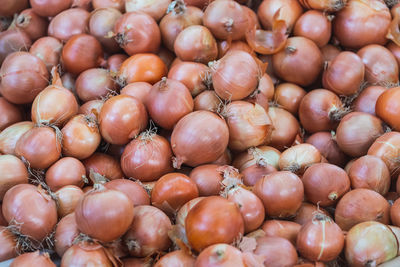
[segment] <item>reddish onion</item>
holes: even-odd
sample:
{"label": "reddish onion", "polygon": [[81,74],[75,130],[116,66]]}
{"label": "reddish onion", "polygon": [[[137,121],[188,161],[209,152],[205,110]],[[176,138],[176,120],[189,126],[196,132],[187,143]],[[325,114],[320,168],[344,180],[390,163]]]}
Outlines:
{"label": "reddish onion", "polygon": [[16,53],[9,54],[1,66],[0,73],[1,78],[0,89],[0,93],[9,101],[16,104],[20,104],[31,103],[39,92],[43,90],[48,84],[49,74],[43,61],[27,52],[14,52]]}
{"label": "reddish onion", "polygon": [[300,36],[305,37],[315,42],[320,48],[324,46],[329,42],[331,35],[331,18],[322,12],[314,10],[309,10],[301,15],[296,22],[294,27],[293,32],[295,36]]}
{"label": "reddish onion", "polygon": [[4,63],[3,62],[8,55],[14,52],[21,51],[28,51],[32,44],[32,42],[29,36],[25,32],[15,29],[10,29],[0,33],[0,63]]}
{"label": "reddish onion", "polygon": [[167,215],[157,208],[152,206],[142,205],[134,208],[134,217],[133,222],[128,230],[123,237],[123,241],[129,249],[129,255],[137,257],[146,257],[158,252],[167,250],[171,244],[168,234],[172,227],[170,220]]}
{"label": "reddish onion", "polygon": [[171,162],[172,152],[169,142],[163,136],[148,132],[144,132],[135,139],[130,142],[126,147],[121,157],[121,166],[124,173],[127,177],[132,177],[143,182],[158,180],[162,175],[169,173],[173,170]]}
{"label": "reddish onion", "polygon": [[333,11],[337,11],[343,8],[347,2],[349,0],[299,0],[300,3],[305,7],[310,9],[314,9],[322,11],[327,11],[331,12]]}
{"label": "reddish onion", "polygon": [[269,117],[272,121],[273,129],[270,138],[270,142],[268,142],[269,145],[276,148],[280,150],[284,150],[286,148],[291,146],[295,140],[296,137],[300,130],[300,126],[298,120],[289,112],[284,109],[277,107],[269,107],[268,112]]}
{"label": "reddish onion", "polygon": [[340,226],[342,230],[347,231],[351,229],[356,224],[368,221],[375,221],[388,224],[390,219],[390,205],[386,199],[378,193],[370,189],[358,188],[346,193],[338,203],[335,210],[335,222]]}
{"label": "reddish onion", "polygon": [[303,202],[294,219],[294,222],[299,223],[297,224],[303,225],[307,223],[308,221],[312,220],[315,214],[317,213],[321,213],[327,216],[330,216],[328,212],[322,208],[316,205],[308,203],[309,202]]}
{"label": "reddish onion", "polygon": [[150,205],[150,198],[143,186],[137,182],[132,181],[127,179],[116,179],[106,183],[104,186],[109,189],[120,191],[126,195],[131,200],[135,207],[139,205]]}
{"label": "reddish onion", "polygon": [[301,255],[306,258],[313,261],[330,261],[337,258],[343,249],[344,245],[344,235],[338,225],[329,217],[321,213],[317,213],[311,221],[302,226],[297,237],[297,247]]}
{"label": "reddish onion", "polygon": [[266,237],[261,237],[257,239],[257,245],[254,251],[254,254],[263,257],[264,266],[292,266],[297,263],[298,259],[297,253],[294,245],[284,238],[273,236],[275,237],[269,236],[264,236]]}
{"label": "reddish onion", "polygon": [[45,178],[46,183],[52,191],[56,191],[65,186],[70,185],[74,185],[82,187],[86,179],[86,173],[84,165],[78,160],[76,158],[68,157],[63,157],[55,163],[47,170]]}
{"label": "reddish onion", "polygon": [[28,184],[19,184],[8,190],[3,199],[2,206],[3,215],[9,224],[17,224],[20,233],[28,236],[39,242],[41,242],[45,237],[51,233],[57,222],[57,210],[55,201],[40,187]]}
{"label": "reddish onion", "polygon": [[125,8],[126,12],[142,12],[147,14],[151,16],[154,20],[159,21],[165,14],[166,13],[170,3],[171,3],[171,0],[156,0],[158,1],[152,0],[126,0],[125,3]]}
{"label": "reddish onion", "polygon": [[[211,162],[219,158],[222,153],[226,150],[229,139],[229,131],[226,122],[218,116],[208,111],[195,111],[183,117],[175,126],[171,138],[171,146],[175,156],[174,163],[174,167],[179,168],[184,163],[193,167],[206,163]],[[192,130],[196,128],[196,132]],[[212,146],[212,150],[208,149]]]}
{"label": "reddish onion", "polygon": [[[328,44],[321,48],[321,50],[323,58],[323,62],[328,62],[333,60],[341,51],[339,48],[331,44]],[[337,0],[333,0],[336,1],[338,1]],[[339,0],[340,1],[342,0]]]}
{"label": "reddish onion", "polygon": [[393,42],[389,42],[386,46],[386,48],[390,50],[391,54],[392,53],[396,60],[399,65],[400,63],[400,48],[397,44]]}
{"label": "reddish onion", "polygon": [[294,115],[297,115],[299,108],[300,103],[303,98],[306,94],[306,91],[302,88],[295,84],[291,83],[281,83],[283,84],[279,84],[275,89],[275,92],[273,96],[274,101],[281,107]]}
{"label": "reddish onion", "polygon": [[381,86],[368,86],[367,88],[363,89],[361,93],[360,93],[352,104],[352,109],[355,111],[364,112],[376,116],[375,110],[376,104],[377,101],[380,95],[386,91],[386,88]]}
{"label": "reddish onion", "polygon": [[18,158],[12,155],[0,155],[0,169],[2,170],[0,174],[0,201],[2,201],[4,196],[9,189],[18,184],[28,184],[28,171],[23,162]]}
{"label": "reddish onion", "polygon": [[31,5],[34,12],[39,15],[43,17],[53,17],[65,10],[71,7],[73,1],[71,0],[30,0],[30,5]]}
{"label": "reddish onion", "polygon": [[119,95],[109,98],[104,104],[101,110],[99,118],[100,131],[103,138],[109,143],[122,145],[126,144],[143,130],[144,130],[147,124],[147,114],[145,106],[140,101],[133,97],[126,95]]}
{"label": "reddish onion", "polygon": [[261,160],[261,161],[255,164],[250,166],[243,169],[242,169],[241,173],[243,176],[243,183],[248,186],[254,186],[258,180],[260,180],[263,176],[277,171],[277,169],[271,165],[267,163],[266,163]]}
{"label": "reddish onion", "polygon": [[14,155],[15,153],[15,147],[17,142],[22,135],[34,127],[34,123],[30,121],[23,121],[11,125],[3,130],[0,134],[0,153],[6,154],[10,154]]}
{"label": "reddish onion", "polygon": [[71,213],[73,213],[80,199],[84,194],[84,193],[81,188],[78,187],[74,185],[68,185],[61,188],[55,192],[55,196],[57,197],[57,204],[58,216],[61,218]]}
{"label": "reddish onion", "polygon": [[20,108],[19,108],[15,105],[9,102],[3,97],[0,96],[0,112],[2,115],[0,119],[0,131],[4,130],[4,129],[13,124],[21,121],[22,120],[22,116]]}
{"label": "reddish onion", "polygon": [[313,145],[307,144],[299,144],[291,147],[287,149],[280,155],[279,164],[279,169],[286,171],[290,171],[301,174],[309,167],[313,164],[321,162],[322,157],[320,153]]}
{"label": "reddish onion", "polygon": [[339,147],[336,141],[336,136],[334,132],[318,132],[311,135],[306,141],[308,143],[312,145],[318,149],[323,157],[325,157],[329,163],[336,165],[340,167],[344,167],[348,160],[347,156]]}
{"label": "reddish onion", "polygon": [[31,252],[19,255],[19,256],[15,258],[9,266],[11,267],[28,266],[36,266],[50,267],[54,267],[58,266],[51,261],[50,256],[47,252],[35,251],[37,252]]}
{"label": "reddish onion", "polygon": [[50,70],[55,66],[59,64],[61,52],[63,47],[63,43],[54,37],[46,36],[36,40],[36,41],[31,47],[29,51],[32,54],[39,58],[44,62],[46,66],[48,71],[52,71]]}
{"label": "reddish onion", "polygon": [[11,231],[4,226],[0,226],[0,244],[2,248],[0,255],[0,261],[4,261],[17,257],[18,253],[17,252],[17,244],[15,236],[13,235]]}
{"label": "reddish onion", "polygon": [[62,218],[61,219],[57,225],[55,232],[54,241],[55,250],[60,257],[62,257],[65,252],[68,248],[72,246],[75,239],[79,235],[79,231],[76,224],[75,215],[74,213],[71,213]]}
{"label": "reddish onion", "polygon": [[247,101],[261,105],[265,109],[267,110],[269,106],[269,102],[273,99],[274,95],[274,86],[273,81],[270,76],[266,73],[264,73],[261,77],[258,82],[258,85],[256,89],[247,99]]}
{"label": "reddish onion", "polygon": [[360,223],[353,227],[346,235],[345,256],[348,263],[353,266],[364,266],[368,265],[377,266],[397,256],[399,245],[396,236],[388,226],[374,221],[370,221],[368,222]]}
{"label": "reddish onion", "polygon": [[[48,28],[48,35],[56,38],[64,42],[66,42],[74,35],[86,33],[88,30],[88,25],[90,16],[89,12],[83,9],[79,8],[71,8],[59,13],[54,14],[55,16],[51,21]],[[50,2],[49,0],[45,2]]]}
{"label": "reddish onion", "polygon": [[307,169],[302,177],[302,181],[304,186],[305,195],[308,200],[314,204],[319,205],[323,207],[330,206],[334,204],[345,194],[350,190],[350,181],[348,176],[344,170],[337,166],[332,164],[326,163],[317,163],[308,168]]}
{"label": "reddish onion", "polygon": [[147,97],[145,104],[151,118],[164,129],[172,130],[175,124],[183,117],[193,111],[193,99],[187,87],[181,82],[171,79],[164,78],[156,84],[154,84]]}
{"label": "reddish onion", "polygon": [[75,87],[76,92],[79,98],[84,102],[92,100],[100,99],[107,96],[109,94],[113,94],[116,90],[116,85],[109,71],[104,69],[96,68],[92,68],[94,69],[89,69],[81,73],[76,80]]}
{"label": "reddish onion", "polygon": [[18,15],[14,21],[15,25],[16,28],[22,31],[26,32],[32,41],[35,41],[41,37],[45,36],[47,32],[48,24],[48,23],[47,19],[43,18],[36,14],[32,8],[23,10],[19,15]]}
{"label": "reddish onion", "polygon": [[209,69],[206,65],[200,63],[194,62],[180,62],[175,65],[169,70],[168,74],[168,78],[176,80],[181,82],[188,88],[191,93],[193,97],[196,96],[208,88],[204,81],[206,76]]}
{"label": "reddish onion", "polygon": [[120,179],[124,176],[119,163],[117,160],[110,156],[106,154],[100,153],[94,153],[93,155],[83,161],[86,171],[88,177],[91,171],[92,171],[106,177],[106,178],[111,180]]}

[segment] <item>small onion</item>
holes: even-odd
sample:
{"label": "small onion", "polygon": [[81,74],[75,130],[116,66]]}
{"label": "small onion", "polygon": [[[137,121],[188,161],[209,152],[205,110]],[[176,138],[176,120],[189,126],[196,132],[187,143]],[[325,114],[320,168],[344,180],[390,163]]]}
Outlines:
{"label": "small onion", "polygon": [[30,9],[26,9],[21,12],[16,18],[14,21],[16,28],[27,33],[27,34],[33,42],[34,41],[46,35],[48,26],[48,22],[46,18],[40,17],[31,7]]}
{"label": "small onion", "polygon": [[263,176],[277,171],[277,169],[271,165],[266,163],[264,163],[261,159],[261,161],[254,165],[248,167],[241,170],[241,174],[243,175],[243,183],[248,186],[254,186],[258,180],[260,180]]}
{"label": "small onion", "polygon": [[4,130],[4,129],[13,124],[21,121],[22,120],[22,116],[21,111],[17,106],[7,101],[4,97],[0,97],[0,111],[2,115],[0,119],[0,131]]}
{"label": "small onion", "polygon": [[[51,20],[48,28],[48,32],[49,36],[54,37],[64,42],[66,42],[74,35],[86,33],[88,30],[88,25],[90,16],[89,12],[83,9],[79,8],[73,8],[65,10],[59,13],[54,14],[55,17]],[[64,2],[70,2],[68,0]],[[45,2],[50,2],[49,0]]]}
{"label": "small onion", "polygon": [[194,168],[190,173],[190,179],[196,183],[200,196],[205,196],[218,195],[222,189],[222,182],[224,178],[222,173],[219,170],[220,166],[215,164],[205,164]]}
{"label": "small onion", "polygon": [[93,100],[89,101],[80,106],[79,111],[78,109],[78,114],[84,114],[82,115],[88,116],[92,118],[97,122],[98,122],[100,112],[102,107],[104,103],[102,100]]}
{"label": "small onion", "polygon": [[269,145],[276,148],[280,150],[284,150],[286,148],[291,146],[294,142],[296,137],[300,130],[300,126],[298,120],[289,112],[282,108],[276,107],[269,107],[268,114],[272,122],[273,128],[270,139]]}
{"label": "small onion", "polygon": [[307,144],[298,144],[287,149],[280,155],[279,162],[279,169],[286,171],[289,171],[300,174],[304,173],[305,170],[313,164],[321,162],[322,157],[320,153],[313,145]]}
{"label": "small onion", "polygon": [[86,173],[84,165],[80,161],[75,158],[69,157],[63,157],[56,162],[47,170],[45,178],[46,183],[52,191],[56,191],[64,186],[71,185],[75,185],[79,187],[82,187],[86,178]]}
{"label": "small onion", "polygon": [[107,58],[107,69],[112,73],[110,74],[115,75],[119,70],[122,64],[128,57],[126,54],[114,54]]}
{"label": "small onion", "polygon": [[335,210],[335,222],[340,226],[342,230],[347,231],[351,229],[356,224],[368,221],[375,221],[388,224],[390,219],[390,205],[386,199],[375,191],[369,189],[359,188],[346,193],[338,203]]}
{"label": "small onion", "polygon": [[355,111],[368,113],[372,115],[376,116],[375,110],[377,101],[380,95],[386,91],[386,88],[381,86],[369,86],[363,90],[362,91],[355,100],[352,104],[352,109]]}
{"label": "small onion", "polygon": [[109,189],[115,190],[124,193],[132,202],[135,207],[141,205],[150,205],[150,198],[148,194],[142,185],[137,182],[132,181],[127,179],[116,179],[106,183],[104,186]]}
{"label": "small onion", "polygon": [[293,32],[295,36],[300,36],[305,37],[315,42],[320,48],[324,46],[329,42],[331,35],[331,19],[325,14],[319,11],[313,10],[309,10],[302,14],[298,19],[294,27]]}
{"label": "small onion", "polygon": [[101,175],[111,180],[120,179],[124,177],[121,167],[118,161],[112,157],[106,154],[96,152],[91,156],[83,161],[84,166],[85,164],[86,173],[88,177],[92,171]]}
{"label": "small onion", "polygon": [[302,99],[306,94],[306,91],[302,88],[295,84],[291,83],[283,83],[278,85],[275,89],[274,98],[274,100],[279,106],[288,111],[294,115],[297,115],[299,108],[300,103]]}
{"label": "small onion", "polygon": [[89,69],[83,72],[77,77],[75,87],[76,92],[80,100],[86,102],[92,100],[100,99],[105,97],[109,94],[113,94],[116,90],[116,85],[109,71],[103,69],[97,68]]}
{"label": "small onion", "polygon": [[210,266],[227,267],[233,266],[238,267],[244,267],[249,265],[245,264],[243,256],[240,250],[230,245],[226,244],[215,244],[210,246],[209,246],[202,251],[197,258],[195,264],[196,267],[208,267]]}
{"label": "small onion", "polygon": [[18,184],[28,184],[28,171],[23,162],[18,158],[12,155],[0,155],[0,169],[2,170],[0,174],[0,201],[2,201],[4,196],[9,189]]}
{"label": "small onion", "polygon": [[50,258],[50,255],[46,252],[43,253],[39,251],[35,251],[37,252],[33,252],[22,254],[15,258],[9,266],[12,267],[16,267],[35,266],[52,267],[56,267],[56,266],[52,261]]}
{"label": "small onion", "polygon": [[55,195],[57,199],[58,206],[57,208],[58,212],[58,216],[61,218],[71,213],[73,213],[80,199],[84,194],[84,193],[81,188],[78,187],[74,185],[67,185],[55,191]]}
{"label": "small onion", "polygon": [[79,231],[76,222],[74,213],[71,213],[62,218],[61,219],[57,225],[55,232],[55,237],[54,235],[55,240],[54,242],[55,250],[60,257],[62,257],[66,250],[72,246],[75,239],[79,235]]}
{"label": "small onion", "polygon": [[263,1],[257,10],[257,14],[262,25],[265,29],[269,29],[273,26],[274,18],[275,14],[280,10],[280,19],[284,20],[284,21],[289,29],[293,28],[297,19],[299,18],[303,11],[301,6],[298,1],[292,0],[271,0],[267,1]]}
{"label": "small onion", "polygon": [[254,254],[262,257],[266,260],[263,261],[264,266],[292,266],[297,263],[298,259],[297,253],[294,245],[284,238],[278,237],[264,236],[266,237],[261,237],[257,239],[257,245],[254,251]]}
{"label": "small onion", "polygon": [[62,42],[56,38],[48,36],[45,36],[35,41],[31,47],[29,51],[32,54],[39,58],[44,62],[46,66],[48,71],[51,71],[51,69],[59,64],[61,53],[63,46]]}
{"label": "small onion", "polygon": [[308,203],[309,202],[303,202],[295,217],[294,218],[294,222],[299,223],[297,224],[303,225],[307,223],[308,221],[312,220],[314,216],[316,213],[320,213],[326,215],[326,216],[330,216],[328,212],[322,208],[316,205]]}
{"label": "small onion", "polygon": [[194,111],[203,110],[205,110],[213,112],[218,112],[221,106],[222,102],[220,98],[216,95],[215,91],[211,90],[207,90],[202,92],[194,98]]}

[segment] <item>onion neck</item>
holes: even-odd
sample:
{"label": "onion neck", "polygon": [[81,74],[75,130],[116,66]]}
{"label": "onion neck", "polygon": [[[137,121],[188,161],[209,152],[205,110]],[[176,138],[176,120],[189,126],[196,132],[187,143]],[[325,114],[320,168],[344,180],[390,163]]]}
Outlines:
{"label": "onion neck", "polygon": [[180,16],[184,14],[185,14],[186,10],[186,5],[183,0],[174,0],[176,1],[172,1],[169,5],[166,14],[171,13],[172,11],[173,15],[176,15]]}

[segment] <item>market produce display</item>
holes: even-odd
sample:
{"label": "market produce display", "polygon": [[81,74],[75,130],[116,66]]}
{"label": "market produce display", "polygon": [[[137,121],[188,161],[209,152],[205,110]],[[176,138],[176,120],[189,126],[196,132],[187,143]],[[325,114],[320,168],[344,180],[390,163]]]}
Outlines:
{"label": "market produce display", "polygon": [[5,0],[0,2],[0,265],[18,267],[32,266],[223,267],[399,267],[400,261],[400,2],[395,0]]}

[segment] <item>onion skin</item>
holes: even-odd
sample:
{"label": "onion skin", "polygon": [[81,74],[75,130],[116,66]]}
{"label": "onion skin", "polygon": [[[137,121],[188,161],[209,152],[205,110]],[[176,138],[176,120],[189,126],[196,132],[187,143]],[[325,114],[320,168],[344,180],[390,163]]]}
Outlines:
{"label": "onion skin", "polygon": [[150,198],[143,186],[136,182],[126,179],[116,179],[106,183],[104,186],[109,189],[120,191],[126,195],[132,202],[135,207],[141,205],[150,205]]}
{"label": "onion skin", "polygon": [[400,96],[400,87],[396,87],[394,88],[388,89],[379,96],[375,107],[375,111],[378,117],[380,118],[396,131],[400,131],[400,121],[399,117],[395,115],[400,109],[397,100]]}
{"label": "onion skin", "polygon": [[182,250],[179,250],[168,253],[159,259],[154,266],[155,267],[166,267],[170,266],[183,267],[194,267],[195,265],[195,258],[184,251]]}
{"label": "onion skin", "polygon": [[336,140],[338,145],[340,149],[348,155],[353,157],[357,157],[365,155],[372,144],[378,137],[384,133],[381,120],[374,116],[366,113],[358,112],[353,112],[346,115],[340,122],[337,128],[336,133]]}
{"label": "onion skin", "polygon": [[276,169],[279,169],[279,161],[281,153],[280,151],[272,147],[268,146],[258,146],[260,147],[251,148],[247,151],[241,153],[236,156],[234,161],[233,166],[241,171],[251,166],[259,164],[261,161],[269,165],[270,165]]}
{"label": "onion skin", "polygon": [[241,170],[241,174],[243,175],[243,183],[248,186],[254,186],[258,180],[260,180],[263,176],[277,171],[277,169],[271,165],[269,164],[265,164],[261,161],[260,163],[253,165],[250,166]]}
{"label": "onion skin", "polygon": [[318,149],[323,157],[325,157],[329,163],[336,165],[340,167],[344,167],[348,160],[347,156],[339,147],[332,132],[318,132],[311,135],[305,142],[312,145]]}
{"label": "onion skin", "polygon": [[[176,125],[171,136],[171,146],[176,158],[174,167],[180,167],[182,163],[193,167],[216,160],[223,154],[227,147],[229,139],[229,131],[226,122],[215,114],[208,111],[195,111],[183,117]],[[212,146],[214,150],[207,149]],[[207,121],[207,128],[204,127]],[[196,132],[192,131],[196,128]]]}
{"label": "onion skin", "polygon": [[46,183],[52,191],[56,191],[64,186],[71,185],[75,185],[79,187],[82,187],[86,178],[86,173],[84,165],[80,161],[75,158],[69,157],[63,157],[52,165],[46,172],[45,181]]}
{"label": "onion skin", "polygon": [[51,69],[59,64],[61,52],[63,47],[63,43],[59,40],[56,38],[48,36],[47,36],[40,38],[34,42],[29,51],[32,54],[41,59],[42,59],[46,66],[48,71],[51,71]]}
{"label": "onion skin", "polygon": [[301,228],[301,225],[297,223],[291,221],[279,220],[266,220],[262,226],[262,230],[265,232],[265,236],[275,237],[279,237],[284,238],[291,242],[294,246],[296,244],[297,236]]}
{"label": "onion skin", "polygon": [[307,86],[311,84],[316,80],[322,69],[323,62],[322,61],[322,54],[316,44],[312,41],[303,37],[292,37],[287,40],[284,48],[279,52],[272,56],[272,62],[275,72],[279,77],[288,82],[294,83],[300,86]]}
{"label": "onion skin", "polygon": [[304,196],[304,191],[303,184],[298,176],[290,172],[284,171],[277,172],[266,175],[255,184],[252,190],[260,199],[264,204],[266,215],[278,218],[286,218],[295,215],[300,206]]}
{"label": "onion skin", "polygon": [[0,168],[2,171],[0,174],[0,201],[2,201],[7,191],[14,186],[18,184],[28,184],[28,173],[27,169],[22,161],[18,158],[12,155],[0,155]]}
{"label": "onion skin", "polygon": [[390,218],[393,225],[398,226],[400,225],[400,214],[399,210],[400,200],[396,200],[391,206],[390,211]]}
{"label": "onion skin", "polygon": [[38,127],[35,127],[23,134],[16,144],[15,150],[16,156],[22,157],[29,162],[31,168],[43,169],[47,168],[57,161],[61,155],[61,146],[59,138],[53,128],[46,126],[42,126]]}
{"label": "onion skin", "polygon": [[53,17],[65,10],[71,7],[72,3],[72,0],[55,0],[48,1],[34,0],[30,0],[30,5],[31,5],[34,12],[40,16],[45,17]]}
{"label": "onion skin", "polygon": [[97,68],[93,69],[89,69],[81,73],[76,80],[76,85],[75,83],[76,90],[77,96],[78,94],[79,99],[85,102],[92,100],[100,99],[105,97],[109,94],[111,94],[117,90],[116,85],[110,72],[104,69]]}
{"label": "onion skin", "polygon": [[390,205],[386,199],[375,191],[369,189],[359,188],[351,191],[344,195],[337,205],[335,212],[335,222],[339,225],[342,230],[347,231],[356,224],[368,221],[375,221],[388,224],[390,220]]}
{"label": "onion skin", "polygon": [[50,258],[49,254],[45,252],[42,254],[43,253],[39,251],[35,251],[37,252],[24,253],[15,258],[9,266],[12,267],[35,266],[52,267],[56,267],[56,266],[52,261]]}
{"label": "onion skin", "polygon": [[297,263],[298,259],[297,253],[295,247],[289,241],[284,238],[278,237],[264,236],[266,237],[261,237],[257,239],[257,246],[254,251],[254,254],[261,256],[266,259],[264,261],[264,266],[272,266],[276,267],[281,266],[292,266]]}
{"label": "onion skin", "polygon": [[387,41],[386,36],[391,20],[391,16],[388,8],[385,3],[378,0],[369,1],[349,0],[345,6],[345,7],[335,14],[335,19],[333,22],[333,33],[343,47],[357,49],[370,44],[377,44],[384,45]]}
{"label": "onion skin", "polygon": [[56,38],[64,42],[66,42],[74,35],[86,33],[88,29],[88,25],[90,17],[90,13],[84,9],[78,8],[71,8],[57,14],[51,21],[49,25],[48,31],[48,35]]}
{"label": "onion skin", "polygon": [[128,57],[127,55],[123,54],[114,54],[107,59],[107,69],[112,73],[110,74],[115,75],[119,70],[122,64]]}
{"label": "onion skin", "polygon": [[87,176],[89,177],[91,171],[95,172],[111,180],[120,179],[124,177],[124,175],[121,169],[120,165],[118,161],[112,157],[106,154],[96,152],[91,156],[83,161],[83,163],[85,166]]}
{"label": "onion skin", "polygon": [[280,17],[284,20],[286,24],[289,29],[293,28],[297,19],[300,17],[303,12],[302,8],[298,1],[290,0],[283,0],[285,1],[277,0],[271,1],[263,1],[257,10],[257,14],[262,25],[264,29],[271,29],[273,24],[275,14],[280,8]]}
{"label": "onion skin", "polygon": [[211,266],[226,267],[232,266],[239,267],[243,267],[247,266],[244,261],[241,251],[234,247],[230,245],[226,244],[216,244],[209,246],[200,253],[196,260],[195,265],[197,267],[207,267]]}
{"label": "onion skin", "polygon": [[372,155],[380,157],[385,163],[388,167],[392,177],[397,177],[398,173],[399,175],[398,168],[398,163],[397,158],[399,157],[400,137],[400,133],[396,132],[388,132],[379,137],[375,141],[371,146],[368,151],[368,155]]}
{"label": "onion skin", "polygon": [[17,249],[16,250],[17,244],[16,239],[14,235],[4,226],[0,226],[0,244],[2,248],[0,255],[0,259],[1,261],[5,261],[14,258],[18,256]]}
{"label": "onion skin", "polygon": [[275,89],[274,96],[273,94],[274,101],[284,109],[296,116],[298,113],[299,108],[300,104],[301,101],[306,94],[306,91],[302,88],[295,84],[291,83],[280,83]]}
{"label": "onion skin", "polygon": [[123,237],[123,242],[127,245],[130,255],[136,257],[144,257],[149,256],[158,251],[165,251],[171,246],[171,242],[168,236],[168,231],[170,231],[172,227],[170,220],[167,215],[157,208],[152,206],[142,205],[144,206],[138,206],[134,208],[134,216],[133,223]]}
{"label": "onion skin", "polygon": [[126,95],[118,95],[107,100],[102,107],[99,118],[100,129],[102,137],[109,143],[121,145],[127,144],[131,139],[144,130],[147,124],[147,114],[145,106],[140,101],[133,97]]}
{"label": "onion skin", "polygon": [[[110,242],[122,236],[129,228],[134,216],[133,202],[123,193],[118,191],[106,189],[102,186],[97,190],[95,189],[86,193],[79,201],[75,209],[76,222],[79,230],[83,233],[103,242]],[[114,224],[120,226],[111,229],[109,226]]]}
{"label": "onion skin", "polygon": [[30,9],[26,9],[21,12],[17,17],[15,21],[15,24],[16,28],[22,31],[26,32],[32,41],[35,41],[41,37],[45,36],[47,32],[48,24],[48,23],[47,19],[41,17],[35,13],[33,9],[31,7]]}
{"label": "onion skin", "polygon": [[352,266],[360,267],[369,264],[375,265],[376,266],[397,256],[398,248],[399,246],[396,237],[388,226],[377,222],[370,221],[358,224],[351,229],[346,235],[345,256],[348,263]]}
{"label": "onion skin", "polygon": [[55,192],[55,196],[57,197],[58,209],[58,216],[61,218],[71,213],[73,213],[80,199],[84,194],[84,193],[81,188],[78,187],[74,185],[68,185],[61,188]]}
{"label": "onion skin", "polygon": [[13,124],[21,121],[22,120],[22,116],[21,111],[17,106],[7,101],[4,97],[0,97],[0,110],[2,114],[2,116],[0,119],[0,131],[4,130],[4,129]]}
{"label": "onion skin", "polygon": [[55,233],[55,242],[54,247],[55,245],[55,250],[60,257],[62,257],[66,250],[73,245],[73,242],[76,237],[78,237],[79,233],[75,219],[75,214],[71,213],[62,218],[57,225]]}
{"label": "onion skin", "polygon": [[324,207],[333,205],[345,194],[350,190],[350,180],[348,176],[344,170],[334,165],[327,163],[318,163],[311,166],[307,169],[302,177],[303,185],[304,183],[305,194],[306,198],[312,203]]}
{"label": "onion skin", "polygon": [[[28,184],[19,184],[8,190],[3,199],[2,206],[2,210],[4,217],[8,223],[21,223],[19,231],[22,234],[27,235],[40,242],[48,235],[51,233],[57,222],[57,210],[55,201],[41,188]],[[30,203],[30,206],[25,204]]]}
{"label": "onion skin", "polygon": [[150,91],[152,87],[153,86],[149,83],[145,82],[135,82],[127,84],[125,87],[124,86],[120,92],[120,93],[132,96],[136,98],[142,102],[144,104],[145,104],[147,96]]}
{"label": "onion skin", "polygon": [[[189,243],[193,249],[199,252],[203,250],[211,245],[221,243],[232,243],[237,238],[244,233],[244,221],[237,205],[219,196],[211,196],[202,200],[193,207],[189,212],[186,218],[185,223],[186,236],[187,236]],[[227,220],[231,223],[226,224]]]}
{"label": "onion skin", "polygon": [[125,10],[124,1],[122,0],[91,0],[93,7],[94,10],[102,8],[114,8],[120,11],[120,12],[124,12]]}
{"label": "onion skin", "polygon": [[0,93],[10,102],[16,104],[24,104],[32,102],[38,93],[46,87],[48,83],[49,74],[43,61],[27,52],[15,52],[8,55],[1,66],[0,73],[1,77],[2,77],[0,85]]}
{"label": "onion skin", "polygon": [[98,121],[100,112],[102,107],[104,103],[102,100],[92,100],[85,103],[79,107],[78,114],[82,114],[86,116],[92,117],[97,123]]}
{"label": "onion skin", "polygon": [[297,174],[303,174],[307,168],[313,164],[321,162],[322,157],[319,151],[313,146],[309,144],[299,144],[291,147],[287,149],[280,155],[279,162],[279,169],[285,171],[291,171]]}

